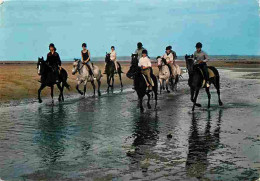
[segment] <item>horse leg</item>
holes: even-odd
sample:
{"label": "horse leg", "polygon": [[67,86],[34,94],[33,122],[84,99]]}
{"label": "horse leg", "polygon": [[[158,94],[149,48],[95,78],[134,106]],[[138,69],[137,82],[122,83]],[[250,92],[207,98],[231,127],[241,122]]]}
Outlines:
{"label": "horse leg", "polygon": [[214,85],[217,91],[219,104],[221,107],[223,104],[220,98],[220,85],[219,76],[216,77],[216,82],[215,80]]}
{"label": "horse leg", "polygon": [[162,79],[159,79],[160,85],[160,95],[162,91]]}
{"label": "horse leg", "polygon": [[152,91],[154,91],[155,99],[155,111],[157,107],[157,88],[153,88],[155,89]]}
{"label": "horse leg", "polygon": [[83,92],[79,89],[79,85],[83,82],[79,81],[78,82],[76,86],[76,90],[80,93],[79,94],[83,95]]}
{"label": "horse leg", "polygon": [[209,87],[207,87],[206,90],[206,92],[208,96],[208,108],[210,108],[210,103],[211,95],[209,89]]}
{"label": "horse leg", "polygon": [[110,75],[107,74],[107,85],[108,85],[107,89],[107,93],[109,93],[110,81]]}
{"label": "horse leg", "polygon": [[147,105],[148,109],[151,109],[150,100],[150,95],[151,94],[147,93],[148,98]]}
{"label": "horse leg", "polygon": [[197,98],[199,93],[199,89],[198,88],[195,92],[194,102],[193,106],[192,111],[194,111],[196,104]]}
{"label": "horse leg", "polygon": [[52,105],[54,105],[54,101],[53,98],[54,94],[53,96],[54,86],[52,84],[51,89],[51,95],[52,101]]}
{"label": "horse leg", "polygon": [[169,79],[167,79],[166,82],[166,87],[167,93],[171,93],[170,92],[168,89]]}
{"label": "horse leg", "polygon": [[122,80],[121,73],[121,69],[118,71],[120,71],[119,75],[118,73],[119,77],[121,86],[121,90],[123,87]]}
{"label": "horse leg", "polygon": [[85,98],[87,87],[87,81],[85,81],[84,84],[84,89],[83,94]]}
{"label": "horse leg", "polygon": [[101,96],[100,88],[101,82],[100,80],[96,81],[98,82],[98,96]]}
{"label": "horse leg", "polygon": [[174,88],[175,86],[175,91],[177,91],[177,85],[179,81],[179,75],[176,75],[175,81],[174,85],[175,84]]}
{"label": "horse leg", "polygon": [[191,96],[190,100],[193,102],[194,102],[194,94],[195,92],[193,88],[190,88],[190,92]]}
{"label": "horse leg", "polygon": [[40,88],[38,90],[38,97],[39,103],[42,103],[41,95],[41,91],[46,87],[44,84],[41,84]]}
{"label": "horse leg", "polygon": [[165,86],[164,83],[165,85],[165,80],[163,78],[162,83],[162,89],[165,90]]}
{"label": "horse leg", "polygon": [[93,97],[95,97],[95,91],[96,87],[94,81],[91,81],[91,82],[93,89],[93,93],[94,91]]}
{"label": "horse leg", "polygon": [[59,96],[58,101],[61,102],[61,98],[63,97],[63,87],[64,89],[63,84],[61,88],[60,84],[57,84],[57,86],[60,92]]}
{"label": "horse leg", "polygon": [[144,111],[143,104],[142,106],[143,97],[139,97],[139,101],[140,111],[142,114]]}
{"label": "horse leg", "polygon": [[114,74],[112,77],[112,83],[111,88],[113,92],[114,84]]}

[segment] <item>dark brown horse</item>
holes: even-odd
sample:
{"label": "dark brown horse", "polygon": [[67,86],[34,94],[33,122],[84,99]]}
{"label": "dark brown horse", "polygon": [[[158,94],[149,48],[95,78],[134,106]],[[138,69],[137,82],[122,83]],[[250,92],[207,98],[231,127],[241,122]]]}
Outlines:
{"label": "dark brown horse", "polygon": [[[143,112],[144,110],[142,102],[143,102],[143,98],[146,94],[148,98],[147,105],[148,109],[151,109],[150,100],[151,94],[150,96],[150,91],[147,91],[147,84],[145,79],[142,73],[141,74],[141,69],[142,68],[138,67],[138,55],[136,54],[132,54],[132,60],[130,68],[127,74],[127,77],[133,79],[134,81],[134,88],[137,93],[139,101],[140,111]],[[155,98],[155,108],[156,110],[157,103],[158,85],[156,76],[152,73],[152,67],[151,69],[151,79],[153,80],[154,84],[154,85],[152,88],[152,92],[154,92]]]}
{"label": "dark brown horse", "polygon": [[[206,91],[208,96],[208,108],[210,108],[210,103],[211,95],[209,89],[209,87],[203,87],[204,76],[198,65],[195,64],[193,55],[190,56],[186,55],[185,54],[186,65],[187,71],[188,69],[189,78],[188,83],[190,87],[191,99],[192,103],[193,101],[193,106],[192,111],[194,111],[195,107],[196,106],[201,107],[201,105],[196,102],[198,97],[199,91],[202,87],[205,88]],[[209,83],[214,85],[217,91],[219,104],[221,107],[223,104],[220,98],[220,78],[218,70],[214,67],[212,66],[208,66],[208,68],[212,70],[214,74],[214,76],[210,78],[209,79]]]}
{"label": "dark brown horse", "polygon": [[[114,78],[115,72],[116,68],[115,70],[115,65],[113,61],[111,61],[110,57],[110,53],[106,53],[105,61],[106,63],[105,72],[107,76],[107,85],[108,83],[107,91],[109,94],[109,89],[110,87],[113,93],[114,83]],[[118,66],[118,72],[117,72],[119,76],[121,87],[121,91],[123,87],[121,74],[123,73],[122,70],[121,66],[119,62],[117,62]],[[112,80],[112,84],[111,82]]]}
{"label": "dark brown horse", "polygon": [[[60,82],[56,82],[56,79],[55,74],[52,67],[51,67],[45,62],[43,57],[38,59],[37,67],[38,73],[41,77],[41,85],[38,91],[38,97],[39,103],[42,103],[41,95],[41,91],[47,86],[51,88],[52,105],[53,103],[54,105],[53,95],[54,85],[56,84],[60,92],[59,99],[58,97],[59,102],[64,100],[63,91],[65,86],[68,90],[70,88],[69,84],[67,82],[68,75],[65,69],[60,70],[60,74],[59,76]],[[61,84],[63,85],[60,85]]]}

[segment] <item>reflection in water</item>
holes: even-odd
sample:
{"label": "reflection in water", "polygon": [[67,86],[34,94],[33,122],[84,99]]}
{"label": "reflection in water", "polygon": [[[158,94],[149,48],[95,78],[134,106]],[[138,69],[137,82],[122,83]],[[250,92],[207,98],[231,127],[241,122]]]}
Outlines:
{"label": "reflection in water", "polygon": [[199,179],[203,177],[207,168],[209,164],[209,162],[207,157],[209,152],[216,150],[219,145],[220,141],[220,128],[222,115],[222,111],[220,108],[216,127],[214,131],[212,133],[211,130],[211,113],[212,112],[208,111],[208,116],[206,120],[206,124],[204,132],[200,132],[198,124],[199,120],[203,121],[203,119],[201,119],[200,114],[193,113],[192,116],[192,123],[190,129],[189,143],[187,159],[186,164],[186,168],[188,176],[193,177],[195,177]]}
{"label": "reflection in water", "polygon": [[152,150],[151,148],[155,146],[159,137],[158,134],[159,134],[158,127],[158,118],[157,113],[156,111],[155,116],[150,114],[145,115],[141,115],[136,118],[133,120],[134,124],[133,133],[132,135],[134,139],[132,145],[135,149],[133,152],[128,154],[131,158],[131,165],[132,169],[143,167],[143,169],[147,169],[147,167],[145,168],[141,165],[141,161],[143,161],[150,158],[150,156],[155,155],[150,153]]}
{"label": "reflection in water", "polygon": [[36,137],[36,143],[39,144],[39,148],[37,151],[42,160],[45,164],[52,164],[54,163],[61,158],[64,154],[65,148],[66,126],[66,122],[64,118],[66,117],[66,111],[64,111],[63,106],[64,105],[59,105],[58,110],[54,112],[54,108],[52,106],[48,112],[44,112],[43,113],[41,109],[38,110],[39,115],[39,119],[38,128],[39,132]]}

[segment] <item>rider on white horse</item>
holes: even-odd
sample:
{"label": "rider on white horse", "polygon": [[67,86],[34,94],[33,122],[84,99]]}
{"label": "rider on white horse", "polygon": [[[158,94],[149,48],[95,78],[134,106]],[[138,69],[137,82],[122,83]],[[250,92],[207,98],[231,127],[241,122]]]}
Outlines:
{"label": "rider on white horse", "polygon": [[86,65],[88,67],[90,75],[91,76],[94,78],[95,78],[94,75],[93,67],[91,63],[90,62],[90,53],[88,49],[87,48],[87,47],[86,43],[84,43],[82,44],[82,48],[83,50],[81,52],[81,59],[84,65]]}
{"label": "rider on white horse", "polygon": [[166,51],[165,54],[161,57],[164,58],[166,61],[167,65],[168,65],[171,72],[170,72],[173,77],[174,75],[174,67],[173,62],[175,62],[175,58],[176,58],[172,52],[171,51],[171,47],[169,46],[166,47]]}

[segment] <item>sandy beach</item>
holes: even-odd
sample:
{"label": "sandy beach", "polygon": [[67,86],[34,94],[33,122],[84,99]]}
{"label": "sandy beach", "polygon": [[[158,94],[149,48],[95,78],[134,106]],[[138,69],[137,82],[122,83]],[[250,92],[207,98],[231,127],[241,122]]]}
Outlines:
{"label": "sandy beach", "polygon": [[[37,92],[40,85],[38,81],[41,77],[37,74],[36,63],[32,61],[28,62],[14,62],[2,61],[0,64],[0,104],[13,102],[14,104],[20,102],[18,101],[24,99],[28,99],[35,100],[37,97]],[[207,64],[212,66],[230,69],[235,68],[260,68],[260,61],[256,60],[240,61],[219,60],[210,62]],[[68,81],[72,89],[68,90],[65,90],[64,95],[68,97],[69,96],[78,93],[75,89],[76,83],[76,75],[71,75],[72,66],[72,62],[63,62],[63,68],[67,71],[69,76]],[[122,76],[124,86],[132,85],[132,80],[128,79],[125,74],[128,70],[130,65],[130,61],[119,61],[122,66],[124,74]],[[106,88],[106,75],[103,75],[101,89],[103,92]],[[42,92],[43,97],[50,95],[50,88],[45,88]],[[94,62],[103,72],[104,68],[104,62]],[[177,61],[177,64],[183,69],[185,69],[185,61]],[[158,69],[155,62],[153,64],[153,68],[155,75],[158,75]],[[248,78],[259,78],[259,74],[253,73],[255,74],[250,74]],[[115,88],[119,87],[119,80],[117,75],[115,78]],[[92,91],[92,87],[89,83],[87,87],[88,92]],[[55,97],[58,93],[57,88],[55,88]]]}

